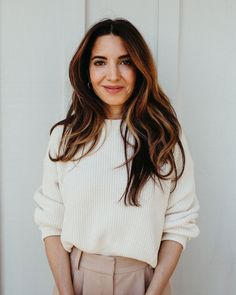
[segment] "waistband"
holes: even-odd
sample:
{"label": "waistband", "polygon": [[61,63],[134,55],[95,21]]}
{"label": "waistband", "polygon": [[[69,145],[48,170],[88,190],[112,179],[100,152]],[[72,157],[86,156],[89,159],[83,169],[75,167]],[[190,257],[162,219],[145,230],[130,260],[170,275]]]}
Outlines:
{"label": "waistband", "polygon": [[152,267],[148,263],[138,260],[131,258],[119,256],[107,256],[98,254],[94,254],[86,252],[80,250],[76,247],[73,247],[71,254],[71,261],[76,269],[78,269],[81,267],[93,271],[97,272],[111,275],[116,274],[126,273],[135,271],[140,270],[146,267]]}

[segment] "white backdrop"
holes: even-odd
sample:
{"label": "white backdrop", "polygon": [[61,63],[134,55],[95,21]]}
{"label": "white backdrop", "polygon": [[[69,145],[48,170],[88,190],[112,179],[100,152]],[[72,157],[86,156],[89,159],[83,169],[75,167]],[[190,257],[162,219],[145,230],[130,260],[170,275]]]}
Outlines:
{"label": "white backdrop", "polygon": [[233,280],[236,276],[236,236],[235,232],[236,186],[235,170],[236,156],[235,150],[236,142],[236,88],[235,84],[236,44],[236,1],[232,0],[174,0],[117,1],[93,0],[49,0],[1,0],[0,6],[1,20],[1,28],[0,32],[1,44],[0,54],[1,70],[0,84],[1,90],[1,197],[0,201],[1,233],[1,295],[32,295],[51,294],[53,279],[46,258],[40,234],[33,222],[33,192],[41,182],[42,162],[49,136],[49,128],[62,117],[70,99],[70,87],[68,81],[68,64],[87,27],[103,17],[125,17],[135,24],[149,43],[157,64],[160,83],[173,102],[187,135],[195,166],[197,190],[201,207],[198,221],[201,233],[199,237],[189,242],[172,278],[173,295],[232,295],[235,284]]}

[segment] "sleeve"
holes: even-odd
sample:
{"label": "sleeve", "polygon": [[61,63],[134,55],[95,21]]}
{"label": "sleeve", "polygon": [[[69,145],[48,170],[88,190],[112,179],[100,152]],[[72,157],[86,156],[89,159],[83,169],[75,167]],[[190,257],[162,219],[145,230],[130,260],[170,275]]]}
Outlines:
{"label": "sleeve", "polygon": [[43,163],[43,172],[42,183],[39,188],[35,192],[33,198],[36,203],[36,207],[34,213],[34,221],[38,226],[42,233],[42,240],[48,236],[57,235],[61,235],[62,226],[64,213],[64,206],[62,196],[59,188],[58,173],[58,162],[54,162],[49,159],[48,153],[50,150],[50,154],[53,158],[57,155],[59,143],[62,134],[63,126],[58,126],[53,129],[51,134],[47,148],[45,157]]}
{"label": "sleeve", "polygon": [[[184,149],[185,155],[185,168],[183,173],[179,180],[177,181],[177,185],[174,191],[170,194],[168,202],[167,209],[165,215],[165,219],[163,232],[161,240],[171,240],[176,241],[182,245],[184,251],[186,248],[187,241],[198,236],[201,233],[196,223],[198,216],[198,212],[200,208],[199,202],[196,193],[195,189],[194,168],[194,164],[190,154],[189,148],[187,143],[186,136],[182,130],[181,141]],[[182,161],[181,154],[179,146],[174,150],[174,156],[176,160],[177,168],[177,172],[179,164],[183,162]],[[173,183],[171,180],[171,186]]]}

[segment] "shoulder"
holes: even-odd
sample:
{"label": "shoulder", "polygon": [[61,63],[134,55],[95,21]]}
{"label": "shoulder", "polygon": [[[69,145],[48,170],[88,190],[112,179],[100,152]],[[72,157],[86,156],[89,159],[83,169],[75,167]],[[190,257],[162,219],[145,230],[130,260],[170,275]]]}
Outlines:
{"label": "shoulder", "polygon": [[60,140],[62,136],[64,125],[55,125],[51,128],[50,133],[50,138],[52,138],[54,140],[58,140],[58,139]]}
{"label": "shoulder", "polygon": [[[174,147],[173,154],[176,166],[178,172],[182,171],[183,166],[184,168],[183,173],[185,176],[187,172],[188,173],[193,169],[194,163],[192,157],[191,152],[186,133],[182,127],[181,128],[179,136],[179,142],[176,143]],[[182,144],[182,149],[181,147]],[[181,142],[181,146],[180,144]],[[182,152],[183,150],[183,154]]]}
{"label": "shoulder", "polygon": [[49,140],[48,149],[54,154],[56,152],[58,152],[58,150],[62,137],[63,133],[64,125],[55,125],[51,128],[50,132],[50,136]]}
{"label": "shoulder", "polygon": [[[183,128],[182,126],[179,134],[179,141],[181,142],[184,152],[188,154],[190,153],[190,147],[189,149],[188,139],[184,129]],[[174,156],[177,160],[181,155],[181,151],[179,143],[178,142],[175,144],[174,151]]]}

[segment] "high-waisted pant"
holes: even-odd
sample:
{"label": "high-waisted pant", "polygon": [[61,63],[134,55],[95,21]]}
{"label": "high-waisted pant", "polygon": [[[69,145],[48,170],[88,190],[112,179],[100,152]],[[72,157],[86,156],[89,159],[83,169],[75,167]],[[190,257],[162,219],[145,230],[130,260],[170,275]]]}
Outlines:
{"label": "high-waisted pant", "polygon": [[[120,256],[107,256],[83,252],[74,246],[70,254],[71,270],[72,279],[75,295],[144,295],[153,277],[154,270],[148,263],[134,259]],[[171,288],[169,282],[162,295],[171,295]],[[53,295],[60,295],[56,286],[54,284]]]}

